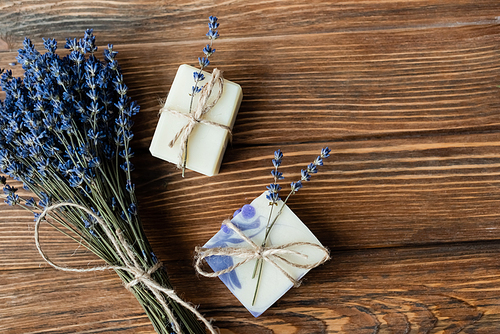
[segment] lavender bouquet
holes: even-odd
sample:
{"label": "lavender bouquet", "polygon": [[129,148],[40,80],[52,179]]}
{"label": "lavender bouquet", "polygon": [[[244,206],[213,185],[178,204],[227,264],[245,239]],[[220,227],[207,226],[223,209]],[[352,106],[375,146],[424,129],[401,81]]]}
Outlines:
{"label": "lavender bouquet", "polygon": [[[65,47],[70,53],[62,58],[56,54],[57,42],[52,39],[44,39],[45,54],[40,53],[28,38],[16,58],[26,72],[22,78],[14,78],[11,71],[1,70],[0,86],[6,93],[5,101],[0,101],[0,171],[21,183],[38,198],[23,198],[17,194],[17,189],[7,183],[4,175],[0,179],[3,184],[6,204],[19,206],[34,213],[36,220],[51,218],[43,221],[69,236],[109,264],[96,269],[114,269],[142,306],[158,333],[182,332],[187,333],[205,333],[204,326],[196,319],[202,317],[173,293],[167,274],[153,252],[143,230],[139,216],[134,184],[131,177],[133,152],[130,144],[133,137],[131,118],[139,112],[139,106],[127,96],[127,89],[111,44],[104,51],[104,62],[96,57],[95,35],[88,29],[82,39],[67,39]],[[133,263],[133,270],[128,269],[128,263]],[[148,276],[148,282],[141,276]]]}

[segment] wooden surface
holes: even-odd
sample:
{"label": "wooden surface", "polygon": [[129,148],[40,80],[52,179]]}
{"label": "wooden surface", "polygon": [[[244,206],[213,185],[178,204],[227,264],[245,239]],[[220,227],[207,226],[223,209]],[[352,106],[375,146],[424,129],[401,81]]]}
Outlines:
{"label": "wooden surface", "polygon": [[[225,333],[500,333],[500,88],[500,4],[499,0],[260,1],[91,1],[1,0],[0,5],[0,67],[22,74],[21,66],[11,66],[24,37],[29,36],[40,46],[42,37],[57,37],[62,48],[64,38],[81,36],[85,28],[94,27],[99,46],[114,43],[131,95],[143,107],[136,119],[134,147],[137,152],[135,178],[144,227],[158,257],[164,261],[178,294],[193,303]],[[204,243],[218,230],[223,219],[261,193],[270,181],[271,156],[278,147],[285,151],[284,170],[288,183],[327,144],[333,152],[319,174],[290,200],[290,207],[332,252],[332,261],[311,271],[301,287],[291,290],[263,315],[255,320],[217,279],[196,278],[192,265],[193,248]],[[153,333],[153,329],[139,305],[113,272],[76,274],[58,272],[46,265],[35,250],[32,215],[1,203],[0,208],[0,333]],[[221,26],[212,65],[225,71],[225,77],[242,85],[244,97],[234,130],[234,141],[225,154],[220,174],[210,178],[189,171],[184,180],[174,166],[150,156],[148,149],[157,122],[158,98],[165,97],[180,63],[194,64],[204,45],[207,16],[218,15]],[[93,257],[47,227],[42,242],[54,260],[77,266],[97,263]]]}

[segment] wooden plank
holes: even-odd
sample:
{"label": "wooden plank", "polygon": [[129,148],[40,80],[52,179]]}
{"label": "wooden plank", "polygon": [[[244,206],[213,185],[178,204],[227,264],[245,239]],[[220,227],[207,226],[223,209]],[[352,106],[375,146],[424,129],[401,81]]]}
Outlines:
{"label": "wooden plank", "polygon": [[94,28],[105,44],[109,43],[120,44],[152,43],[160,41],[183,41],[201,38],[206,32],[206,20],[209,15],[218,15],[221,20],[221,32],[225,38],[258,38],[281,35],[381,30],[420,29],[424,27],[458,27],[466,25],[486,24],[497,24],[500,5],[496,0],[436,1],[429,0],[367,1],[356,1],[352,0],[331,2],[325,1],[270,1],[259,0],[250,2],[242,0],[213,3],[176,1],[136,0],[124,2],[115,0],[82,2],[77,0],[60,1],[30,0],[20,2],[7,0],[0,3],[0,35],[3,49],[17,49],[26,35],[36,38],[47,37],[56,37],[62,40],[67,37],[78,37],[86,28]]}
{"label": "wooden plank", "polygon": [[[308,184],[290,199],[289,205],[325,245],[334,250],[421,245],[433,243],[465,242],[500,239],[499,219],[500,183],[500,145],[497,133],[478,133],[474,134],[423,137],[389,138],[280,146],[285,156],[282,170],[286,178],[284,185],[299,178],[300,169],[314,159],[322,146],[328,145],[332,150],[331,156]],[[148,236],[159,257],[173,260],[190,259],[195,246],[202,244],[220,229],[220,223],[237,209],[259,195],[271,181],[271,157],[278,145],[232,149],[226,154],[220,175],[209,178],[189,171],[183,180],[174,165],[156,160],[147,151],[139,150],[134,158],[137,170],[134,177],[137,187],[140,213]],[[25,211],[1,204],[0,235],[0,254],[9,254],[0,264],[3,268],[36,269],[41,261],[33,246],[33,217]],[[73,242],[62,240],[58,234],[47,231],[44,243],[48,249],[60,249],[55,258],[67,258],[75,249]],[[67,261],[79,265],[85,264],[77,254]]]}
{"label": "wooden plank", "polygon": [[[500,255],[500,246],[496,241],[490,243],[397,249],[386,249],[333,252],[333,260],[310,272],[301,286],[290,291],[261,317],[254,319],[239,303],[218,279],[195,278],[189,261],[165,261],[178,292],[186,299],[200,306],[200,311],[213,318],[223,333],[417,333],[497,333],[500,326],[500,313],[498,284],[500,276],[497,260]],[[153,332],[139,306],[111,272],[86,274],[60,273],[50,268],[29,270],[7,270],[1,272],[0,297],[0,328],[3,333],[65,333],[70,332],[93,333],[117,331],[125,333]]]}
{"label": "wooden plank", "polygon": [[1,278],[0,316],[2,320],[0,327],[1,333],[108,333],[113,331],[128,333],[146,332],[153,333],[153,328],[144,312],[131,293],[123,288],[117,275],[112,271],[103,273],[75,274],[61,273],[52,268],[39,269],[33,270],[24,270],[2,271]]}
{"label": "wooden plank", "polygon": [[166,245],[172,253],[190,252],[194,245],[202,243],[218,230],[220,222],[238,208],[263,192],[270,181],[271,159],[273,151],[281,147],[285,155],[282,169],[286,178],[285,189],[288,183],[298,179],[300,170],[315,158],[321,147],[328,145],[332,150],[332,155],[311,182],[290,199],[290,207],[330,248],[338,249],[405,246],[418,244],[499,239],[498,219],[499,183],[499,153],[496,133],[475,134],[423,137],[391,138],[292,145],[275,145],[232,149],[226,155],[220,175],[208,179],[191,172],[182,180],[177,170],[169,163],[155,164],[142,154],[137,157],[137,168],[148,172],[137,176],[141,213],[148,231],[153,235],[166,235],[182,238],[182,245]]}
{"label": "wooden plank", "polygon": [[[498,109],[500,102],[497,85],[500,79],[497,74],[500,67],[498,53],[500,25],[475,28],[418,30],[414,32],[378,32],[355,34],[326,34],[307,36],[308,46],[297,48],[305,36],[292,36],[254,43],[236,41],[234,45],[221,45],[213,65],[225,70],[226,77],[242,85],[244,98],[234,129],[234,146],[241,146],[280,143],[320,141],[377,134],[424,131],[438,131],[476,127],[494,127],[499,124]],[[122,65],[131,79],[129,84],[142,104],[145,112],[140,116],[136,130],[142,139],[151,136],[156,125],[157,98],[165,96],[178,64],[190,60],[190,56],[177,59],[175,53],[158,57],[150,72],[145,72],[135,59],[123,59]],[[166,76],[158,78],[157,69],[164,69]],[[237,63],[226,63],[224,59],[234,59]],[[145,52],[154,54],[154,46]]]}
{"label": "wooden plank", "polygon": [[[212,64],[224,70],[227,78],[241,84],[245,96],[234,129],[234,147],[275,143],[308,142],[387,134],[421,132],[425,133],[476,128],[495,130],[500,123],[500,95],[497,86],[500,81],[500,25],[464,27],[455,29],[441,28],[394,32],[376,31],[364,33],[320,34],[307,36],[307,46],[297,48],[304,40],[304,35],[276,37],[269,44],[269,39],[255,40],[221,40]],[[135,133],[139,141],[135,145],[148,146],[156,125],[159,99],[166,96],[178,66],[183,63],[193,63],[202,44],[198,41],[182,44],[145,44],[141,47],[122,45],[116,46],[130,93],[142,107],[142,112],[136,119]],[[0,53],[0,68],[13,68],[7,64],[15,60],[16,53]],[[15,75],[23,75],[20,66],[14,66]]]}

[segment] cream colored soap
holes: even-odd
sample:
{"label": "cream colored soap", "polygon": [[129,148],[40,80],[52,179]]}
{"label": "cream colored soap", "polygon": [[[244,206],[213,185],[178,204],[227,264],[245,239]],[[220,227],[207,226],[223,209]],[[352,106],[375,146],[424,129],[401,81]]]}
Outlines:
{"label": "cream colored soap", "polygon": [[[252,260],[229,273],[218,276],[222,281],[243,305],[256,317],[260,315],[273,304],[293,286],[292,282],[282,273],[269,263],[264,262],[261,281],[256,301],[252,306],[252,302],[257,282],[256,278],[252,279],[252,274],[257,260]],[[249,205],[245,205],[238,214],[233,217],[232,222],[248,237],[259,246],[263,241],[270,208],[265,192]],[[299,241],[314,243],[321,246],[320,242],[292,211],[286,206],[271,231],[268,245],[276,246]],[[224,247],[252,248],[233,231],[224,226],[203,246],[207,248]],[[302,245],[290,248],[308,256],[307,260],[292,254],[284,257],[297,263],[308,264],[320,261],[324,255],[318,248]],[[219,271],[241,261],[239,257],[219,256],[206,257],[207,262],[214,271]],[[281,261],[277,263],[297,280],[301,278],[310,270],[293,267]],[[274,208],[273,219],[276,215],[278,210]],[[281,200],[278,204],[279,209],[282,204]]]}
{"label": "cream colored soap", "polygon": [[[197,124],[188,139],[187,159],[186,168],[209,176],[218,174],[229,137],[228,131],[213,125],[203,124]],[[178,139],[171,149],[168,145],[178,131],[188,123],[188,119],[166,112],[162,112],[150,146],[150,153],[156,157],[177,164],[181,142]],[[242,100],[242,90],[240,85],[224,79],[223,93],[216,105],[205,115],[203,119],[227,126],[232,129]],[[189,113],[192,87],[194,84],[193,73],[200,70],[185,64],[180,66],[178,70],[165,103],[165,107],[184,113]],[[205,78],[198,86],[206,84],[211,79],[211,74],[203,71]],[[216,84],[208,103],[212,102],[217,94],[219,88]],[[194,99],[192,110],[196,110],[198,93]]]}

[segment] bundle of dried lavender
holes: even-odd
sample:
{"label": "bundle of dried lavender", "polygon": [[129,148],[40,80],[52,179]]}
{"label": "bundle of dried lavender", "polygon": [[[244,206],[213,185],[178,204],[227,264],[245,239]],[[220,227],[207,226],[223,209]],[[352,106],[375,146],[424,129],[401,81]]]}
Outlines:
{"label": "bundle of dried lavender", "polygon": [[[39,217],[51,216],[46,222],[66,234],[101,258],[114,269],[136,297],[159,333],[183,332],[188,333],[205,333],[205,329],[196,317],[204,320],[198,313],[178,303],[167,294],[160,297],[146,284],[147,280],[138,276],[142,275],[168,292],[172,289],[166,273],[158,262],[144,233],[139,216],[135,188],[131,178],[133,152],[129,144],[133,138],[131,117],[138,113],[140,107],[127,96],[127,90],[111,44],[104,52],[104,62],[96,58],[95,35],[88,29],[82,39],[68,39],[65,46],[71,53],[63,58],[56,54],[57,42],[52,39],[44,40],[45,54],[39,53],[30,40],[26,39],[17,59],[25,71],[24,78],[14,78],[11,71],[2,71],[0,86],[6,93],[5,101],[0,101],[0,171],[19,181],[39,199],[19,197],[16,188],[6,184],[6,177],[1,177],[7,202],[33,212],[37,221]],[[128,263],[134,263],[134,270],[125,270]],[[113,245],[113,240],[121,240],[118,249]],[[60,202],[73,205],[59,206]],[[171,311],[165,312],[166,303]]]}

